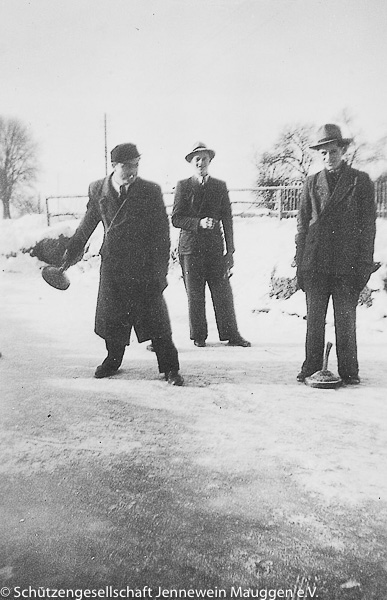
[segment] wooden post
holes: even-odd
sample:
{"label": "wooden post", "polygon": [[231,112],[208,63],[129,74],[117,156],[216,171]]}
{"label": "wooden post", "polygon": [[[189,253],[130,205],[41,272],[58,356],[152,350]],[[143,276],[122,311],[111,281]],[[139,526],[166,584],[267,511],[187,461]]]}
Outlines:
{"label": "wooden post", "polygon": [[107,141],[107,116],[105,112],[104,114],[104,135],[105,155],[105,174],[107,177],[108,173],[108,160]]}
{"label": "wooden post", "polygon": [[283,190],[279,189],[276,191],[277,201],[278,216],[281,221],[282,217],[282,191]]}

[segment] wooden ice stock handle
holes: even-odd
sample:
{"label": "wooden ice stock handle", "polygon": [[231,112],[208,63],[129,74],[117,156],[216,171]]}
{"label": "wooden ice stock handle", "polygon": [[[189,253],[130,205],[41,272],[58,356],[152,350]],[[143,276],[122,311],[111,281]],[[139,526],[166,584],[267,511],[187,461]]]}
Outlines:
{"label": "wooden ice stock handle", "polygon": [[332,343],[331,342],[327,342],[323,362],[323,371],[325,371],[327,370],[329,354],[332,347]]}

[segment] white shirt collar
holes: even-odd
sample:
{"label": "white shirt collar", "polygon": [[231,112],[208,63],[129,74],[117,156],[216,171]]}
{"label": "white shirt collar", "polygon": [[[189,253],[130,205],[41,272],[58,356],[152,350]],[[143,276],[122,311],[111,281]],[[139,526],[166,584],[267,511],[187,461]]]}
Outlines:
{"label": "white shirt collar", "polygon": [[195,176],[197,180],[200,184],[206,183],[208,181],[209,177],[208,173],[206,176],[199,178],[201,177]]}
{"label": "white shirt collar", "polygon": [[[111,178],[111,182],[113,187],[117,193],[121,193],[120,192],[121,185],[116,182],[114,178],[114,173]],[[137,177],[136,178],[129,183],[130,184],[125,184],[126,192],[130,186],[131,185],[136,181]]]}

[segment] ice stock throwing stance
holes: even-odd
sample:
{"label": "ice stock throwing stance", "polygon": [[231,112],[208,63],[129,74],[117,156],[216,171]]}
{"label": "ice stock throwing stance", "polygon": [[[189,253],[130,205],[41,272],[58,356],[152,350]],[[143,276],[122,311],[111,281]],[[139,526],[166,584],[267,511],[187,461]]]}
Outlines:
{"label": "ice stock throwing stance", "polygon": [[114,375],[121,365],[126,347],[130,342],[131,331],[133,327],[139,342],[152,339],[160,371],[170,385],[183,385],[183,379],[179,372],[178,354],[172,339],[170,320],[163,293],[166,286],[170,252],[169,224],[160,188],[157,184],[141,179],[138,175],[140,155],[134,144],[127,143],[116,146],[111,152],[112,174],[89,185],[89,199],[85,216],[69,242],[64,259],[69,263],[78,255],[99,223],[103,223],[104,237],[100,252],[101,257],[100,278],[95,320],[95,333],[105,340],[107,356],[95,372],[96,379]]}

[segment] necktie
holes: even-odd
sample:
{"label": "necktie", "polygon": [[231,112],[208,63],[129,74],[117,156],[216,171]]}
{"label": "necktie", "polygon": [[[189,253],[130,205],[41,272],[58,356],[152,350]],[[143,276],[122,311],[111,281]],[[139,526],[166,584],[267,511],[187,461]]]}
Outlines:
{"label": "necktie", "polygon": [[120,187],[119,198],[123,202],[126,196],[126,187],[125,185],[121,185]]}

